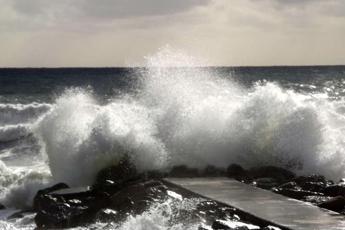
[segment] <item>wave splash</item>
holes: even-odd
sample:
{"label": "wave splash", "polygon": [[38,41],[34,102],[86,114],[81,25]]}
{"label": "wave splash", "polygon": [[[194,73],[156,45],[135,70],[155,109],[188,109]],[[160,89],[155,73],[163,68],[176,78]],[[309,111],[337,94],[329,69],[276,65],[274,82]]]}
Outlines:
{"label": "wave splash", "polygon": [[341,101],[332,101],[318,95],[297,93],[291,90],[285,90],[276,83],[270,82],[260,82],[248,89],[236,84],[231,78],[225,80],[209,70],[187,67],[174,68],[181,65],[196,66],[200,65],[188,57],[163,49],[155,56],[148,58],[147,68],[142,70],[140,83],[135,95],[123,95],[114,99],[105,105],[97,102],[92,93],[82,89],[70,89],[57,99],[54,108],[36,125],[35,132],[41,139],[48,157],[50,169],[55,180],[67,182],[72,185],[85,185],[90,184],[100,169],[116,162],[125,154],[129,154],[139,170],[160,169],[164,170],[174,165],[185,164],[195,167],[203,167],[210,163],[223,168],[232,163],[239,163],[246,167],[264,165],[274,165],[305,173],[320,173],[331,178],[343,177],[345,172],[344,137],[345,120],[341,111],[345,104]]}

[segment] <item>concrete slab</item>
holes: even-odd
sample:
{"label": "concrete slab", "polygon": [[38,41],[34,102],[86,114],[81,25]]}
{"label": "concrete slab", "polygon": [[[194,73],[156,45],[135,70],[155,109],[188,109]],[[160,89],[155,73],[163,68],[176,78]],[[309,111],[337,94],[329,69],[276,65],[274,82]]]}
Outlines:
{"label": "concrete slab", "polygon": [[200,195],[226,204],[257,217],[271,222],[287,229],[302,230],[345,230],[345,217],[337,213],[325,210],[304,202],[288,198],[278,194],[252,186],[227,178],[167,178],[165,181],[184,188]]}

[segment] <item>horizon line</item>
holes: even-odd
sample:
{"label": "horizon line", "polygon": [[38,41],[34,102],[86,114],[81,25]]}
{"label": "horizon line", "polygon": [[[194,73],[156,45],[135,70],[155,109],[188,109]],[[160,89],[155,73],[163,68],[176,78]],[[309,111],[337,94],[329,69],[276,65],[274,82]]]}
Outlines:
{"label": "horizon line", "polygon": [[0,69],[121,69],[142,68],[269,68],[290,67],[341,67],[345,66],[345,64],[309,64],[307,65],[232,65],[234,66],[228,65],[221,65],[199,66],[55,66],[57,67],[50,66],[46,66],[38,67],[30,66],[26,67],[12,66],[4,67],[6,66],[0,66]]}

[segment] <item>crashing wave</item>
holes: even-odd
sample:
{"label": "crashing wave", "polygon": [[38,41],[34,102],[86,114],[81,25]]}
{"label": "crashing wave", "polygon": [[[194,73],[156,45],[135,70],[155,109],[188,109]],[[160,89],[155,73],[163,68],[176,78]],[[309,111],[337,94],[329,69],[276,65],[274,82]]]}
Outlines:
{"label": "crashing wave", "polygon": [[[110,164],[114,164],[125,154],[129,154],[139,170],[158,169],[165,169],[178,164],[185,164],[195,167],[202,167],[208,164],[224,167],[232,163],[238,163],[246,166],[273,165],[288,168],[297,172],[312,173],[320,173],[331,178],[338,178],[344,176],[345,169],[344,144],[344,136],[345,118],[337,109],[345,104],[340,101],[333,101],[311,94],[307,95],[284,89],[274,82],[259,83],[247,90],[228,79],[221,78],[210,70],[194,68],[170,68],[176,64],[175,55],[170,55],[168,50],[164,53],[148,59],[148,68],[141,72],[142,77],[136,95],[123,95],[105,104],[98,103],[91,93],[84,90],[76,89],[67,90],[56,102],[55,106],[36,127],[35,132],[43,141],[54,179],[76,185],[90,184],[98,171]],[[183,56],[177,55],[179,63],[191,63],[190,59],[183,60]]]}

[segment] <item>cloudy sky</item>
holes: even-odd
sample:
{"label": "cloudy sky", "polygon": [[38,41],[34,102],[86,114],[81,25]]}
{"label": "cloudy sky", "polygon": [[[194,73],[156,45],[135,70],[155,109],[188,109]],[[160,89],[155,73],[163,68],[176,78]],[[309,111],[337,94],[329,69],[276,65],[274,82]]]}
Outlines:
{"label": "cloudy sky", "polygon": [[145,56],[153,54],[160,48],[167,45],[208,61],[208,65],[286,65],[335,64],[345,64],[345,0],[339,0],[96,0],[0,0],[0,66],[37,67],[72,66],[130,66],[143,64]]}

